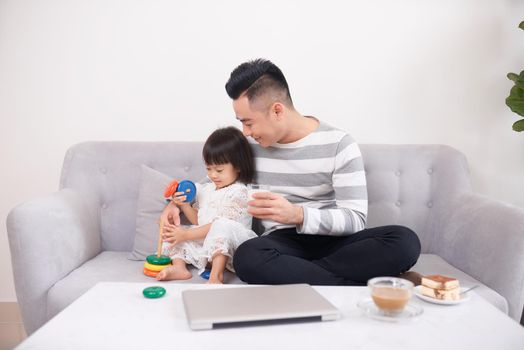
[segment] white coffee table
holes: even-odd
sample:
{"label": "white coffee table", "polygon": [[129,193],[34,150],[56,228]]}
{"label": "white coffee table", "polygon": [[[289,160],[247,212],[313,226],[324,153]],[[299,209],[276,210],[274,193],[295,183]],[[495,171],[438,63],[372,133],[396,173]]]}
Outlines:
{"label": "white coffee table", "polygon": [[415,320],[403,323],[390,323],[367,318],[355,304],[367,294],[366,287],[333,287],[319,286],[315,288],[343,312],[342,320],[334,321],[234,328],[204,331],[192,331],[188,327],[181,298],[181,291],[192,288],[213,288],[213,286],[186,284],[162,284],[168,293],[161,299],[147,299],[142,296],[143,288],[156,284],[132,283],[99,283],[19,345],[19,349],[204,349],[311,349],[319,350],[332,349],[421,349],[425,350],[462,349],[524,349],[524,328],[473,292],[470,300],[460,305],[450,306],[434,305],[415,298],[412,302],[421,305],[425,312]]}

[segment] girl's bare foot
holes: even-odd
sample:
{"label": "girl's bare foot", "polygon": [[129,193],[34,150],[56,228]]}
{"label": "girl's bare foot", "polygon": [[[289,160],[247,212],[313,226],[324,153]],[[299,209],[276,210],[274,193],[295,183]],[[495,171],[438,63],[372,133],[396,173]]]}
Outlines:
{"label": "girl's bare foot", "polygon": [[223,284],[223,275],[228,258],[228,257],[219,253],[219,254],[214,255],[213,259],[212,260],[212,267],[210,273],[209,282],[208,280],[207,284]]}
{"label": "girl's bare foot", "polygon": [[184,265],[184,267],[178,266],[170,266],[165,268],[159,272],[156,278],[159,281],[179,280],[183,280],[190,279],[192,276],[191,271],[190,273]]}
{"label": "girl's bare foot", "polygon": [[208,280],[207,284],[223,284],[223,273],[219,273],[217,274],[210,274],[209,280]]}

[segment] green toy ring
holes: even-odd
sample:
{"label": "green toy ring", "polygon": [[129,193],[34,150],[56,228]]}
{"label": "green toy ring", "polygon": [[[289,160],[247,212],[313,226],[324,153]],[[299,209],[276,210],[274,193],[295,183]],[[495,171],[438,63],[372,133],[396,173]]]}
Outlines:
{"label": "green toy ring", "polygon": [[152,299],[160,298],[166,294],[166,292],[165,288],[158,286],[151,286],[153,287],[148,287],[143,290],[143,293],[144,297]]}
{"label": "green toy ring", "polygon": [[146,259],[149,264],[156,265],[166,265],[171,264],[171,258],[167,256],[164,255],[158,256],[155,254],[154,254],[146,257]]}

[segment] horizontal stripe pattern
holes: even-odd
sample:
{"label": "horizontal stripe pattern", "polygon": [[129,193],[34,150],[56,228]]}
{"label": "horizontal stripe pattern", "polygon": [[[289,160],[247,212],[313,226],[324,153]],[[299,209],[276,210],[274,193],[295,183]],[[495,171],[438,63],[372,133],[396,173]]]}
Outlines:
{"label": "horizontal stripe pattern", "polygon": [[366,186],[366,179],[365,172],[362,170],[346,173],[335,173],[332,178],[334,184],[339,184],[339,187],[354,186]]}
{"label": "horizontal stripe pattern", "polygon": [[[304,207],[304,223],[297,228],[298,232],[306,234],[339,235],[346,235],[362,230],[365,225],[367,214],[367,193],[366,180],[362,158],[358,145],[348,134],[321,121],[318,129],[302,139],[289,144],[278,144],[263,149],[254,140],[250,140],[256,157],[257,175],[257,183],[271,185],[271,191],[283,195],[288,201]],[[262,221],[266,234],[274,230],[290,226],[274,222]]]}
{"label": "horizontal stripe pattern", "polygon": [[[265,149],[267,152],[271,152],[275,149],[300,149],[304,147],[319,146],[324,146],[330,143],[325,140],[332,140],[331,143],[338,142],[345,136],[349,136],[348,134],[341,130],[331,127],[324,123],[324,126],[320,126],[312,133],[301,139],[297,141],[285,144],[281,144],[277,143],[270,146]],[[250,137],[249,142],[256,146],[258,146],[257,142]]]}
{"label": "horizontal stripe pattern", "polygon": [[330,158],[337,150],[340,144],[336,143],[331,144],[306,146],[299,148],[296,147],[292,148],[282,148],[272,147],[264,148],[256,144],[258,156],[262,158],[284,160],[293,159],[297,160],[304,159],[309,159]]}
{"label": "horizontal stripe pattern", "polygon": [[319,186],[325,184],[332,184],[332,172],[327,172],[311,173],[303,174],[297,173],[287,174],[287,176],[283,176],[279,173],[267,172],[259,171],[257,168],[257,182],[267,184],[271,184],[275,186],[280,186],[284,187],[291,186],[299,187],[304,186]]}
{"label": "horizontal stripe pattern", "polygon": [[326,169],[333,169],[334,165],[334,158],[303,159],[293,160],[287,160],[263,158],[258,158],[256,165],[258,171],[265,172],[271,172],[275,174],[295,174],[299,173],[303,174],[325,172]]}

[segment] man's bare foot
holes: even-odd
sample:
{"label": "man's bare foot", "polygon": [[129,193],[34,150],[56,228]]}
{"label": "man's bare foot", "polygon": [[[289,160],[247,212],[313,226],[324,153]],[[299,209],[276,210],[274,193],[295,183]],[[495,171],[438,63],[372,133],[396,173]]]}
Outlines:
{"label": "man's bare foot", "polygon": [[159,281],[179,280],[183,280],[190,279],[192,276],[191,272],[188,271],[187,268],[178,266],[170,266],[165,268],[159,272],[156,278]]}
{"label": "man's bare foot", "polygon": [[223,273],[218,273],[220,274],[210,274],[209,280],[208,280],[207,284],[223,284]]}

